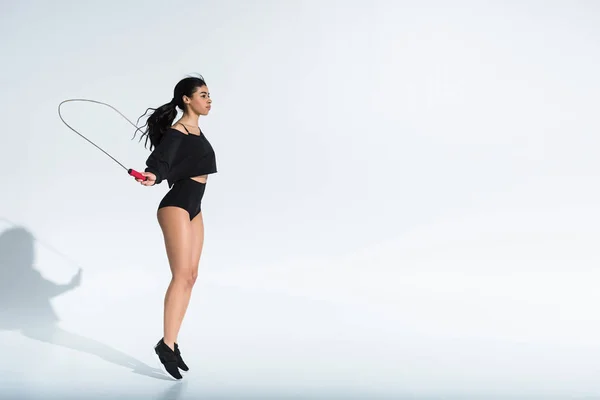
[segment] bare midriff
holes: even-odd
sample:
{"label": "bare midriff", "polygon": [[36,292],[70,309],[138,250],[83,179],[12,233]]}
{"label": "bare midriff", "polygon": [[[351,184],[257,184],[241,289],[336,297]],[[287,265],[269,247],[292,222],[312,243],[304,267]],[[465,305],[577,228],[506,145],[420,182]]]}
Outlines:
{"label": "bare midriff", "polygon": [[206,183],[207,181],[208,175],[203,175],[199,176],[191,177],[190,179],[194,180],[201,183]]}

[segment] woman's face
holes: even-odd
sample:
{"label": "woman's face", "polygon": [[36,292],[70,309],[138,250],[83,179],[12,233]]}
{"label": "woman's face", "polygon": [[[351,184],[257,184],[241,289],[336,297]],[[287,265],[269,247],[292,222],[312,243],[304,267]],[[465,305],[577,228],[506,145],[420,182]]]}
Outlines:
{"label": "woman's face", "polygon": [[197,88],[191,98],[184,96],[184,103],[188,105],[193,113],[197,115],[207,115],[211,109],[211,105],[212,101],[210,98],[210,94],[208,90],[207,86],[202,86]]}

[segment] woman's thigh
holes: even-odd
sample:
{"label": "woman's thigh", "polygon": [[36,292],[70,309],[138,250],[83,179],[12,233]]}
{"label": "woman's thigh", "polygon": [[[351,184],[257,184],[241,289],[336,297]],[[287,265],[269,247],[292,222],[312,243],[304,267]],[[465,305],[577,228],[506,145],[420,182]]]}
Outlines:
{"label": "woman's thigh", "polygon": [[192,241],[192,225],[189,219],[189,213],[185,210],[181,208],[173,206],[159,208],[157,215],[160,227],[163,233],[165,247],[171,270],[174,276],[181,273],[188,274],[192,272],[193,263],[191,262],[193,244]]}

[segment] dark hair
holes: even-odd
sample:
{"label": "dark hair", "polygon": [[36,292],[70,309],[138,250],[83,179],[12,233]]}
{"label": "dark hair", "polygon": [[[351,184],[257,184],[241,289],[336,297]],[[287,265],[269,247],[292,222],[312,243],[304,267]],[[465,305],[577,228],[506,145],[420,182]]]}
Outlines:
{"label": "dark hair", "polygon": [[174,88],[174,92],[173,99],[169,102],[160,106],[156,109],[148,108],[145,113],[140,116],[136,123],[137,127],[139,120],[147,114],[149,110],[153,110],[142,127],[137,128],[136,132],[147,126],[139,140],[140,142],[145,135],[146,137],[144,148],[150,140],[150,151],[159,144],[166,130],[171,126],[177,115],[177,107],[183,111],[186,110],[183,101],[183,96],[191,97],[195,93],[198,88],[207,85],[204,79],[200,74],[197,78],[189,76],[179,81]]}

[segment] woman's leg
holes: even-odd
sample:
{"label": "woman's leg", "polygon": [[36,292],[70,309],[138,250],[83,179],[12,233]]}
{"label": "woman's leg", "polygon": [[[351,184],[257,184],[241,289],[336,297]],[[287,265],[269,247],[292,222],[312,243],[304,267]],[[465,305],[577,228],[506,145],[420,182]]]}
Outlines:
{"label": "woman's leg", "polygon": [[204,229],[203,216],[201,211],[191,222],[192,228],[192,273],[195,281],[196,277],[197,279],[199,265],[204,243]]}
{"label": "woman's leg", "polygon": [[[180,309],[180,313],[178,317],[178,326],[181,326],[188,306],[193,287],[197,279],[198,273],[199,263],[203,247],[204,239],[204,227],[202,213],[200,213],[193,218],[190,224],[191,226],[190,232],[191,238],[191,252],[190,265],[191,271],[190,288],[185,306]],[[175,342],[178,340],[175,337]]]}
{"label": "woman's leg", "polygon": [[183,314],[187,308],[195,279],[192,261],[192,225],[187,211],[178,207],[167,206],[158,209],[158,220],[163,233],[166,250],[172,274],[172,278],[165,295],[164,306],[164,343],[173,350],[179,331]]}

